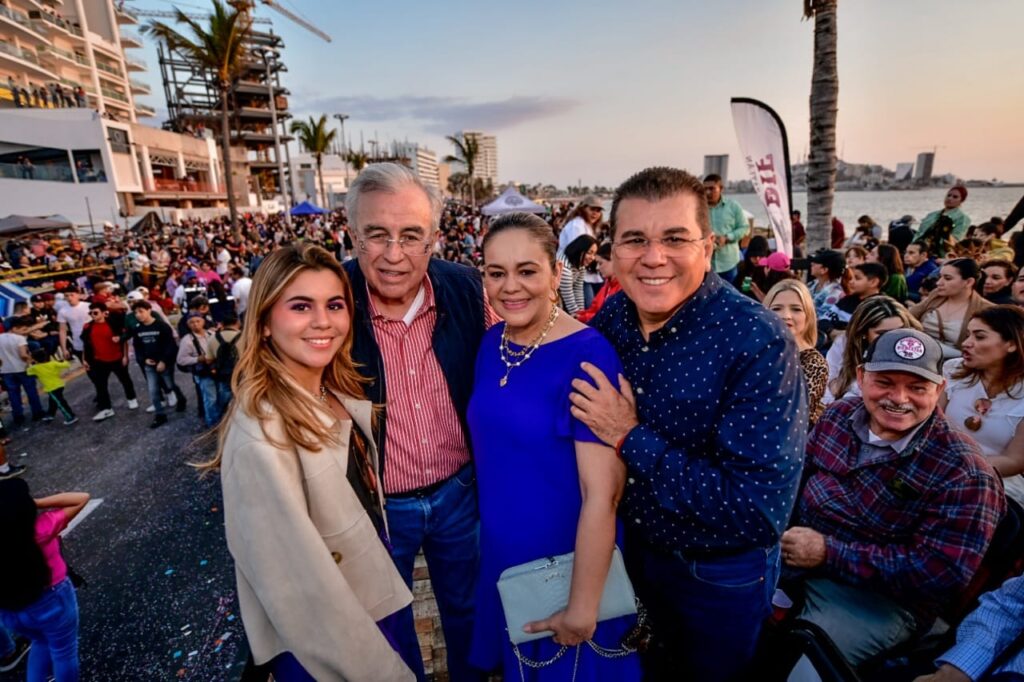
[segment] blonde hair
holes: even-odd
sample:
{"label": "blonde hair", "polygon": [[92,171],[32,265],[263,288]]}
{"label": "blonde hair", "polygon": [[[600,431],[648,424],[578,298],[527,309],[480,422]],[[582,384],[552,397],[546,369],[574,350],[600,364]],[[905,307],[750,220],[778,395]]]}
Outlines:
{"label": "blonde hair", "polygon": [[[351,285],[339,262],[324,248],[309,244],[295,244],[276,250],[262,262],[253,279],[244,324],[238,344],[239,356],[231,382],[234,399],[219,428],[220,433],[218,449],[213,459],[197,466],[205,472],[219,469],[224,444],[236,409],[259,420],[264,436],[276,447],[296,446],[315,452],[321,450],[324,444],[337,444],[337,438],[323,422],[319,413],[323,409],[314,398],[289,379],[290,374],[269,337],[264,336],[272,308],[295,278],[303,272],[331,271],[342,283],[346,308],[353,315],[354,303]],[[346,396],[363,397],[366,379],[359,375],[351,358],[352,336],[350,332],[333,360],[323,369],[323,384]],[[267,430],[267,422],[278,417],[282,422],[285,442],[279,442]]]}
{"label": "blonde hair", "polygon": [[786,291],[791,291],[797,294],[807,322],[800,339],[812,349],[817,345],[817,319],[813,299],[807,286],[797,279],[788,278],[780,281],[770,288],[765,297],[763,304],[766,308],[770,308],[777,296]]}

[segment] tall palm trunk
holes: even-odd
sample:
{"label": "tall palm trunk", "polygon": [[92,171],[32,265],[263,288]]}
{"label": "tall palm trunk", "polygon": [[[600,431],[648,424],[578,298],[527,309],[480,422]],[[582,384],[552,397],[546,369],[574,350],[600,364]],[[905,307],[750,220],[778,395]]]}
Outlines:
{"label": "tall palm trunk", "polygon": [[227,88],[222,88],[221,95],[222,104],[221,109],[221,149],[223,160],[225,187],[227,197],[232,230],[235,240],[240,243],[242,238],[241,228],[238,219],[238,214],[234,191],[230,152],[230,138],[228,106],[228,95]]}
{"label": "tall palm trunk", "polygon": [[805,15],[814,17],[814,55],[810,102],[810,143],[806,182],[807,190],[807,244],[809,253],[831,245],[831,225],[837,168],[836,147],[836,123],[838,108],[837,38],[837,0],[805,0]]}
{"label": "tall palm trunk", "polygon": [[322,200],[321,208],[328,210],[326,186],[325,187],[322,171],[322,154],[317,153],[316,156],[317,170],[321,193],[321,202]]}

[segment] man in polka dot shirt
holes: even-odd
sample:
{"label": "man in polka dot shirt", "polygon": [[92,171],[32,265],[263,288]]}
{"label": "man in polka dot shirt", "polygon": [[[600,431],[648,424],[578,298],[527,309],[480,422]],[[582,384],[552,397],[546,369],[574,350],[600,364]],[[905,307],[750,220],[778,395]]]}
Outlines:
{"label": "man in polka dot shirt", "polygon": [[795,342],[776,317],[710,272],[714,241],[703,184],[683,170],[652,167],[633,176],[617,189],[611,212],[613,270],[624,291],[608,301],[593,323],[615,346],[625,367],[621,394],[596,368],[587,368],[596,384],[574,383],[573,413],[607,443],[616,447],[628,466],[627,484],[619,510],[626,528],[626,557],[635,588],[650,613],[657,640],[644,663],[650,680],[715,680],[752,679],[748,671],[763,620],[768,614],[779,571],[779,539],[794,504],[802,466],[807,424],[806,398]]}

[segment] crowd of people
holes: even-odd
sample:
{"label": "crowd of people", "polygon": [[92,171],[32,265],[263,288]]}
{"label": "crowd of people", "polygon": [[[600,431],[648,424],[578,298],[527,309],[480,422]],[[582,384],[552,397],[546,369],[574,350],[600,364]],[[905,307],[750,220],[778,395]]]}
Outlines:
{"label": "crowd of people", "polygon": [[[226,539],[234,564],[253,680],[425,680],[410,601],[415,556],[424,552],[444,631],[450,680],[481,680],[496,670],[510,680],[750,680],[779,587],[795,616],[821,627],[851,666],[865,665],[924,632],[972,589],[1003,517],[1024,512],[1024,288],[1014,239],[1005,242],[995,220],[973,229],[962,208],[967,189],[951,188],[944,206],[898,243],[866,215],[848,244],[809,255],[806,273],[751,227],[716,175],[701,180],[674,168],[645,168],[618,187],[606,217],[604,200],[589,196],[544,218],[515,212],[488,221],[470,206],[447,203],[401,164],[368,165],[349,189],[345,210],[289,224],[280,218],[245,214],[236,233],[226,220],[197,220],[121,233],[111,226],[102,242],[13,240],[2,254],[7,267],[56,282],[15,309],[0,335],[0,369],[16,427],[34,421],[79,420],[62,392],[69,373],[84,370],[94,388],[96,422],[116,417],[108,379],[117,377],[127,410],[140,409],[130,363],[144,376],[154,430],[188,408],[175,374],[190,374],[203,427],[219,429],[217,453],[200,467],[222,479]],[[77,609],[54,538],[88,499],[78,492],[34,501],[0,445],[3,523],[19,532],[17,555],[0,564],[0,654],[6,666],[29,650],[31,679],[77,680]],[[1009,580],[966,620],[956,647],[936,660],[936,680],[1024,672],[1021,581]],[[1013,612],[998,651],[977,622],[996,606]],[[792,674],[814,680],[813,664],[801,658]],[[531,577],[543,574],[549,590],[529,589]]]}

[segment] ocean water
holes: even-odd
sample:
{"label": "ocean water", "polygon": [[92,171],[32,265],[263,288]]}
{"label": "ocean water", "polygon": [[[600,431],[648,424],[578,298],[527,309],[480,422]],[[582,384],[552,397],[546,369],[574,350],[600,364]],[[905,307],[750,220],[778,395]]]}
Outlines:
{"label": "ocean water", "polygon": [[[845,224],[847,238],[853,233],[860,215],[868,215],[885,228],[892,221],[910,213],[918,222],[930,212],[941,209],[947,188],[934,188],[914,191],[888,191],[840,192],[835,193],[833,213]],[[1004,219],[1024,194],[1024,187],[980,187],[968,189],[968,197],[961,208],[971,218],[972,224],[982,224],[995,215]],[[729,194],[730,197],[755,216],[755,225],[768,226],[768,217],[756,194]],[[806,225],[806,192],[794,192],[793,197],[794,208],[801,211]]]}

